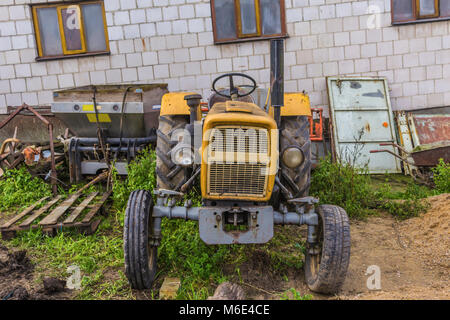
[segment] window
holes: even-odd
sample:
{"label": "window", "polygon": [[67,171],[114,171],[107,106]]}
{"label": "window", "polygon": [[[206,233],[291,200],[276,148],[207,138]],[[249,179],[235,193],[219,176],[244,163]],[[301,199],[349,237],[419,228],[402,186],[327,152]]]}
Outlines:
{"label": "window", "polygon": [[286,35],[284,0],[211,0],[211,6],[213,27],[215,43],[224,43],[244,41],[262,39],[280,37],[285,37]]}
{"label": "window", "polygon": [[79,3],[73,3],[41,5],[36,5],[32,6],[32,11],[38,51],[39,56],[37,60],[71,57],[76,56],[102,54],[109,53],[109,45],[104,6],[103,1],[90,1]]}
{"label": "window", "polygon": [[450,0],[391,0],[392,16],[392,20],[393,24],[398,24],[416,22],[421,22],[450,19]]}

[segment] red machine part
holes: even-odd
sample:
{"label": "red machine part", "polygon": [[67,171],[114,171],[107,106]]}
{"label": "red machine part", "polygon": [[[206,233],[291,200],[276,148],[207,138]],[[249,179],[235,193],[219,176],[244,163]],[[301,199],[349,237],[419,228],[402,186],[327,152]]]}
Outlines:
{"label": "red machine part", "polygon": [[323,109],[321,108],[311,108],[311,111],[312,115],[309,119],[310,127],[310,140],[313,141],[323,141]]}

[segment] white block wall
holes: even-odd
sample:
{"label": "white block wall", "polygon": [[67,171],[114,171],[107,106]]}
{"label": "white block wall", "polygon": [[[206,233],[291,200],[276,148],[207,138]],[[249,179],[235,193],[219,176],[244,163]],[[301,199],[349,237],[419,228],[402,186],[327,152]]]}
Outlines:
{"label": "white block wall", "polygon": [[[30,104],[49,104],[52,100],[52,90],[94,84],[110,84],[122,82],[167,82],[171,91],[194,90],[208,97],[212,80],[219,74],[232,71],[245,72],[254,77],[261,86],[267,86],[269,81],[269,41],[262,41],[214,46],[209,1],[203,0],[105,0],[107,20],[111,51],[111,56],[89,57],[43,62],[35,62],[36,51],[29,3],[46,3],[52,0],[0,0],[0,112],[5,111],[7,105],[16,106],[26,102]],[[290,37],[286,40],[285,69],[286,91],[307,91],[314,106],[324,106],[328,104],[325,76],[382,76],[388,79],[391,91],[391,101],[394,109],[411,109],[450,105],[450,21],[416,24],[391,27],[390,0],[357,1],[353,0],[286,0],[287,29]],[[375,17],[371,12],[380,12]]]}

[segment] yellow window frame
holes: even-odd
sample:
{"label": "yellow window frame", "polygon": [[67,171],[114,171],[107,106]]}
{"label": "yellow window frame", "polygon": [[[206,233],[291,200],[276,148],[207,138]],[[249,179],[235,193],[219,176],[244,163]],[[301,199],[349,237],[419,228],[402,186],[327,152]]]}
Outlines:
{"label": "yellow window frame", "polygon": [[241,7],[240,0],[235,0],[236,15],[237,25],[238,37],[241,38],[246,38],[258,36],[261,36],[261,28],[260,9],[260,5],[259,0],[254,0],[255,6],[256,31],[256,33],[248,34],[243,34],[242,31],[242,24]]}
{"label": "yellow window frame", "polygon": [[[105,43],[105,51],[100,52],[110,52],[109,38],[107,30],[106,14],[104,5],[104,1],[88,1],[86,2],[78,2],[61,5],[62,4],[51,4],[33,5],[32,8],[33,21],[36,35],[36,41],[39,57],[44,58],[53,56],[44,56],[43,52],[42,39],[40,32],[38,15],[37,14],[37,10],[41,8],[56,8],[57,14],[63,54],[65,56],[80,54],[84,54],[88,55],[92,53],[99,53],[87,51],[86,41],[85,37],[84,28],[84,23],[83,16],[81,8],[82,5],[97,4],[101,5],[102,11],[102,15],[104,31]],[[67,50],[67,46],[64,32],[62,23],[61,10],[65,8],[71,7],[72,6],[77,6],[79,11],[80,37],[81,35],[82,50]]]}
{"label": "yellow window frame", "polygon": [[[83,19],[80,5],[76,4],[72,4],[70,5],[58,6],[57,9],[59,23],[59,27],[62,43],[63,51],[64,55],[68,55],[84,53],[86,52],[86,44],[84,30],[84,23]],[[81,50],[68,50],[67,47],[66,36],[64,30],[62,15],[62,11],[69,8],[76,8],[78,17],[78,22],[80,29],[80,34]]]}
{"label": "yellow window frame", "polygon": [[417,19],[435,18],[440,16],[439,0],[434,0],[434,2],[435,14],[427,15],[420,15],[420,0],[416,0],[416,15]]}

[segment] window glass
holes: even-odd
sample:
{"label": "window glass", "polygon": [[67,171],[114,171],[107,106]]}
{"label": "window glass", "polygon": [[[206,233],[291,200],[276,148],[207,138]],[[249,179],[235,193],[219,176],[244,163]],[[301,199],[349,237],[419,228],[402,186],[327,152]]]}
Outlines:
{"label": "window glass", "polygon": [[260,0],[260,5],[262,25],[262,34],[267,35],[275,34],[279,34],[282,32],[281,23],[281,16],[280,2],[271,0]]}
{"label": "window glass", "polygon": [[243,35],[246,35],[253,34],[257,33],[257,27],[255,1],[253,0],[240,0],[241,22],[242,29],[241,31]]}
{"label": "window glass", "polygon": [[82,6],[82,10],[84,26],[85,35],[86,39],[87,51],[93,52],[98,51],[106,51],[106,43],[104,27],[103,14],[103,10],[101,4],[89,4]]}
{"label": "window glass", "polygon": [[218,39],[226,39],[235,38],[236,36],[235,11],[234,0],[215,0],[214,3],[216,30],[216,34]]}
{"label": "window glass", "polygon": [[61,37],[59,28],[58,17],[56,8],[39,8],[37,12],[39,24],[40,35],[42,46],[43,55],[48,56],[62,55],[63,53],[61,42]]}
{"label": "window glass", "polygon": [[83,49],[82,44],[81,34],[80,17],[80,11],[78,6],[72,6],[70,7],[61,9],[61,14],[63,30],[65,38],[66,44],[66,49],[69,51],[75,51]]}
{"label": "window glass", "polygon": [[396,21],[400,21],[409,20],[413,18],[413,14],[412,1],[398,0],[393,0],[393,4],[394,20]]}
{"label": "window glass", "polygon": [[443,16],[450,16],[450,0],[440,0],[440,15]]}
{"label": "window glass", "polygon": [[419,12],[420,16],[427,16],[434,15],[436,14],[435,1],[433,0],[420,0],[419,3]]}

